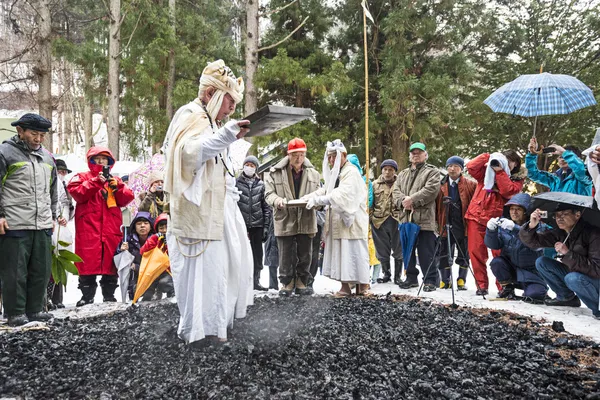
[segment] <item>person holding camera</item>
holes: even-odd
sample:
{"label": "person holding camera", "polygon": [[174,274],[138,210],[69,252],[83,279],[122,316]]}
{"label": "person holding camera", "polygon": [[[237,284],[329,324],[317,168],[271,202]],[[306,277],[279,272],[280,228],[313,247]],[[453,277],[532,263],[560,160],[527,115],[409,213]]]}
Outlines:
{"label": "person holding camera", "polygon": [[[436,201],[436,212],[440,244],[439,251],[440,289],[447,289],[452,287],[451,276],[451,267],[449,260],[448,253],[452,254],[450,259],[454,260],[456,247],[456,262],[459,266],[459,272],[457,280],[457,290],[467,290],[465,285],[468,271],[469,259],[466,223],[464,217],[475,192],[477,184],[473,179],[463,176],[464,160],[458,156],[451,156],[446,163],[447,174],[441,181],[440,189]],[[446,222],[452,227],[450,232],[445,231]],[[447,234],[450,234],[450,248],[448,248]]]}
{"label": "person holding camera", "polygon": [[541,257],[536,260],[536,269],[550,287],[556,294],[556,299],[545,299],[545,304],[551,306],[561,306],[580,307],[582,301],[592,312],[596,319],[600,319],[599,299],[600,291],[600,229],[591,225],[582,219],[583,209],[573,205],[561,203],[555,208],[554,217],[558,228],[539,232],[537,228],[542,217],[542,211],[536,209],[531,215],[529,223],[524,225],[520,232],[520,238],[529,248],[554,248],[558,254],[555,258]]}
{"label": "person holding camera", "polygon": [[[514,150],[509,150],[502,153],[482,153],[467,163],[467,169],[469,173],[477,182],[475,192],[465,215],[467,223],[468,249],[477,285],[476,295],[487,295],[489,283],[487,271],[488,249],[484,242],[487,223],[492,218],[496,218],[502,215],[505,203],[513,196],[523,189],[524,177],[520,175],[521,159]],[[500,252],[495,249],[492,254],[497,257]],[[501,289],[500,285],[496,285]]]}
{"label": "person holding camera", "polygon": [[[484,241],[488,248],[501,251],[500,255],[494,258],[490,264],[490,268],[502,287],[498,295],[498,299],[511,300],[518,300],[514,290],[523,289],[522,301],[533,304],[544,304],[548,288],[545,282],[536,270],[536,259],[542,255],[542,251],[538,249],[530,249],[520,240],[519,235],[521,227],[528,219],[527,211],[529,207],[531,198],[527,193],[518,193],[505,204],[503,218],[491,218],[488,222]],[[547,228],[545,224],[539,224],[536,228],[538,232]]]}
{"label": "person holding camera", "polygon": [[164,178],[163,173],[159,171],[154,171],[150,176],[148,180],[149,184],[149,188],[147,192],[143,192],[139,194],[138,199],[141,201],[137,211],[144,211],[150,213],[151,218],[156,219],[160,214],[164,212],[165,202],[163,187]]}
{"label": "person holding camera", "polygon": [[104,301],[109,302],[115,301],[114,292],[117,287],[117,272],[113,259],[114,252],[122,239],[122,215],[120,207],[124,207],[134,200],[134,194],[118,177],[114,177],[109,173],[115,162],[114,156],[108,148],[96,146],[91,148],[87,154],[89,171],[75,175],[66,188],[77,204],[75,215],[76,222],[75,251],[84,261],[76,264],[79,272],[79,288],[82,292],[82,298],[76,305],[81,306],[93,303],[97,287],[96,276],[101,275],[100,283]]}
{"label": "person holding camera", "polygon": [[558,156],[558,163],[559,169],[554,173],[539,170],[537,165],[538,157],[537,151],[538,147],[537,138],[531,138],[528,148],[529,153],[526,155],[525,162],[529,179],[536,183],[547,187],[553,192],[565,192],[588,196],[592,195],[592,181],[586,172],[586,167],[581,157],[581,152],[576,146],[568,145],[564,147],[554,144],[543,149],[543,153],[553,154]]}

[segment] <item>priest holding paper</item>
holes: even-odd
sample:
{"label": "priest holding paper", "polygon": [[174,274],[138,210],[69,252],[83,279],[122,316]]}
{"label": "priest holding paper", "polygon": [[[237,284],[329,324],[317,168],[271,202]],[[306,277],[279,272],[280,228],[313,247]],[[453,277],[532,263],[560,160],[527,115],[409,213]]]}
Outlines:
{"label": "priest holding paper", "polygon": [[237,205],[239,193],[235,185],[234,169],[228,154],[229,145],[247,134],[249,121],[225,121],[242,99],[244,84],[241,78],[237,79],[221,59],[207,65],[201,76],[198,98],[178,110],[170,124],[163,147],[166,158],[164,189],[169,194],[170,210],[167,238],[171,268],[180,316],[178,335],[188,344],[210,336],[226,342],[228,327],[232,326],[235,317],[240,318],[246,316],[246,307],[252,303],[252,255],[243,218]]}
{"label": "priest holding paper", "polygon": [[305,197],[308,203],[306,207],[310,209],[321,206],[327,206],[327,213],[324,231],[325,239],[325,248],[323,264],[323,274],[342,283],[341,289],[336,293],[336,297],[345,297],[351,295],[351,284],[358,285],[357,294],[363,294],[368,290],[369,275],[368,227],[369,221],[366,204],[367,194],[366,186],[357,168],[347,161],[347,153],[345,145],[338,139],[328,143],[323,163],[323,174],[325,182],[325,186],[314,193]]}

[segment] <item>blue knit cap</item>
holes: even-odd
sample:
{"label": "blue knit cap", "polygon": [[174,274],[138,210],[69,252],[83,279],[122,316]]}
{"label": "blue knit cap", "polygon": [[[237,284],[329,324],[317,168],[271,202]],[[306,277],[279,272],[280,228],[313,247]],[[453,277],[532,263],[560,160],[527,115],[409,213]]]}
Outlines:
{"label": "blue knit cap", "polygon": [[458,156],[453,156],[449,158],[446,163],[446,169],[450,164],[458,165],[462,168],[460,169],[464,169],[464,159]]}
{"label": "blue knit cap", "polygon": [[389,159],[387,159],[383,161],[380,166],[380,169],[382,169],[387,166],[387,167],[391,167],[395,169],[396,173],[398,170],[398,165],[395,160]]}

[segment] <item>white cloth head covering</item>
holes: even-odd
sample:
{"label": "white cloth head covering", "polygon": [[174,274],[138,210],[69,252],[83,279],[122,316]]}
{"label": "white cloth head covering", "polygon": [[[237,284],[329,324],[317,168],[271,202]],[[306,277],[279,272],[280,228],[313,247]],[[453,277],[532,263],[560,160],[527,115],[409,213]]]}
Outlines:
{"label": "white cloth head covering", "polygon": [[[340,139],[337,139],[332,142],[328,142],[324,157],[323,164],[323,175],[325,182],[326,194],[330,194],[335,187],[335,183],[339,177],[341,160],[341,153],[347,154],[347,151]],[[332,168],[330,168],[328,160],[328,155],[332,153],[336,153],[336,158],[334,164]]]}
{"label": "white cloth head covering", "polygon": [[223,60],[217,60],[207,65],[204,69],[200,79],[198,97],[200,98],[202,93],[210,87],[216,89],[212,97],[207,105],[207,110],[214,122],[222,104],[225,95],[229,93],[237,105],[243,100],[244,84],[242,77],[236,78],[230,68],[226,66]]}
{"label": "white cloth head covering", "polygon": [[495,183],[495,172],[492,167],[491,164],[493,160],[497,160],[505,172],[510,176],[511,174],[508,163],[508,161],[505,155],[499,152],[496,152],[491,154],[487,164],[486,173],[484,179],[484,189],[488,191],[492,190]]}

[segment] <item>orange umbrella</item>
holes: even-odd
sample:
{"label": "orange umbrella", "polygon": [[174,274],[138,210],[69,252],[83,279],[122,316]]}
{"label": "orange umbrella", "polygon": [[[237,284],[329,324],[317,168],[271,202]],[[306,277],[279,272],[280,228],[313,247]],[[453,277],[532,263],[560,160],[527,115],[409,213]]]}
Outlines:
{"label": "orange umbrella", "polygon": [[155,248],[145,253],[142,258],[138,280],[136,289],[133,300],[134,305],[137,301],[146,291],[157,278],[170,267],[169,256],[158,247]]}

